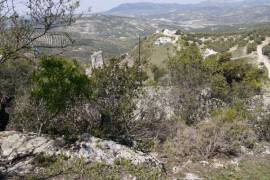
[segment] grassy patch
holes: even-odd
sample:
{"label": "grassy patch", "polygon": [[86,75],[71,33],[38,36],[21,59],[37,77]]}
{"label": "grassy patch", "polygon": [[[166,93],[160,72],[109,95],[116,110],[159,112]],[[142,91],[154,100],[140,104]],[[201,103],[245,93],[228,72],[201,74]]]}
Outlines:
{"label": "grassy patch", "polygon": [[[131,179],[135,177],[140,180],[148,180],[165,179],[160,169],[146,166],[144,165],[133,165],[130,161],[124,160],[119,160],[115,161],[113,165],[109,165],[101,162],[90,163],[90,164],[86,163],[83,158],[77,159],[69,159],[69,160],[62,156],[60,156],[57,160],[53,162],[49,161],[51,163],[46,163],[45,173],[41,175],[35,176],[29,176],[28,179],[41,179],[45,177],[53,177],[57,178],[58,177],[64,179],[74,179],[78,178],[83,179],[106,180]],[[42,165],[44,162],[44,157],[42,157]]]}
{"label": "grassy patch", "polygon": [[269,180],[270,174],[270,157],[268,157],[268,158],[252,160],[246,160],[241,162],[239,166],[240,167],[230,166],[228,167],[223,169],[219,169],[212,172],[204,176],[207,179],[216,180],[214,179],[229,180],[243,179],[248,180]]}

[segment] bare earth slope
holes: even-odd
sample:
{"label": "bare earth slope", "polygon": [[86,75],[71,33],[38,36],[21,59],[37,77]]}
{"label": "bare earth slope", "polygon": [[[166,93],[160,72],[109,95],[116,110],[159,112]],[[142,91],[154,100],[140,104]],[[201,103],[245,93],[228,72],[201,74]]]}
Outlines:
{"label": "bare earth slope", "polygon": [[264,47],[270,43],[270,37],[268,37],[262,44],[257,46],[258,61],[259,63],[263,62],[268,71],[268,76],[270,80],[270,61],[268,57],[262,54],[264,53],[262,51],[263,47]]}

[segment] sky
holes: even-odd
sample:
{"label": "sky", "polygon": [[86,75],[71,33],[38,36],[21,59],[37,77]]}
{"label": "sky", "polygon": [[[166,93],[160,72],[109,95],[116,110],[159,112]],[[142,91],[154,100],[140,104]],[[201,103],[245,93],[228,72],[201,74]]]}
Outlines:
{"label": "sky", "polygon": [[144,2],[165,3],[182,3],[180,4],[187,3],[197,3],[203,0],[80,0],[81,2],[80,1],[81,6],[80,7],[80,11],[87,11],[89,7],[92,7],[92,12],[100,12],[105,11],[117,6],[118,5],[124,3]]}

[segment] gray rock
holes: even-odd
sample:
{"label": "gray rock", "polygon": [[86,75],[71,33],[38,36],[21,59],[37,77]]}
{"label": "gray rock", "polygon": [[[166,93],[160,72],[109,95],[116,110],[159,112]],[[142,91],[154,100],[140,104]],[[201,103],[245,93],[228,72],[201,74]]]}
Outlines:
{"label": "gray rock", "polygon": [[61,146],[58,145],[59,139],[55,140],[45,136],[38,136],[35,134],[30,134],[21,133],[13,131],[7,131],[5,132],[0,132],[0,168],[2,172],[5,171],[5,173],[14,174],[18,174],[22,175],[27,173],[33,170],[32,162],[35,157],[36,156],[41,153],[44,153],[48,155],[64,155],[70,158],[79,158],[83,157],[86,162],[103,162],[109,164],[113,164],[116,160],[123,159],[131,161],[135,165],[139,164],[143,164],[160,168],[162,168],[162,163],[153,155],[147,154],[133,150],[128,147],[118,144],[115,142],[101,139],[93,137],[90,135],[84,135],[80,138],[81,140],[72,145],[68,148],[61,144]]}

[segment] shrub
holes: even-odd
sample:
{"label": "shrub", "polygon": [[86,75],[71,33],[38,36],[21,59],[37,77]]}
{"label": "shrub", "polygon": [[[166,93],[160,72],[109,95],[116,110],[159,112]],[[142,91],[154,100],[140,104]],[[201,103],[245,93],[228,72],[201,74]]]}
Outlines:
{"label": "shrub", "polygon": [[247,48],[247,52],[248,54],[252,53],[252,52],[257,50],[257,44],[255,43],[248,43]]}
{"label": "shrub", "polygon": [[198,124],[194,127],[187,127],[183,126],[174,137],[165,144],[164,147],[165,150],[170,157],[176,159],[186,158],[190,158],[198,160],[211,158],[216,156],[222,154],[230,156],[236,156],[240,151],[240,146],[252,147],[255,143],[256,137],[253,131],[246,122],[242,121],[234,122],[230,122],[211,121],[207,122],[202,122]]}
{"label": "shrub", "polygon": [[97,109],[101,115],[98,129],[100,137],[107,138],[111,138],[117,140],[130,141],[131,136],[128,132],[133,127],[130,127],[130,122],[133,117],[133,112],[136,107],[133,100],[138,94],[140,90],[141,83],[148,78],[143,71],[142,76],[138,74],[138,66],[129,67],[125,65],[120,66],[118,59],[112,59],[107,66],[102,69],[96,69],[93,73],[91,78],[92,82],[92,88],[96,97],[94,100]]}
{"label": "shrub", "polygon": [[113,59],[103,68],[94,70],[92,76],[88,78],[77,62],[62,58],[56,57],[43,57],[40,62],[38,69],[34,74],[31,96],[29,93],[17,99],[15,104],[17,121],[15,127],[19,130],[25,130],[54,135],[60,135],[72,141],[76,135],[87,132],[99,137],[112,139],[128,145],[132,145],[133,138],[141,136],[133,133],[141,133],[133,129],[140,126],[133,121],[134,111],[136,107],[134,100],[140,91],[141,83],[147,78],[144,72],[138,76],[138,67],[136,63],[133,67],[121,64],[117,59]]}
{"label": "shrub", "polygon": [[269,57],[270,57],[270,45],[268,45],[264,47],[263,50],[263,54]]}
{"label": "shrub", "polygon": [[170,59],[168,66],[171,78],[171,84],[179,88],[179,96],[181,100],[179,109],[180,111],[180,116],[189,124],[193,124],[200,121],[200,120],[196,114],[201,107],[202,101],[199,96],[203,90],[210,87],[211,89],[211,97],[207,98],[216,98],[226,102],[227,103],[232,105],[240,99],[246,99],[260,94],[263,82],[267,79],[265,71],[260,69],[246,61],[245,59],[232,62],[230,53],[224,53],[220,55],[209,57],[203,61],[197,46],[193,44],[187,47],[174,58]]}
{"label": "shrub", "polygon": [[238,42],[239,47],[244,47],[248,44],[248,40],[245,40],[243,39]]}
{"label": "shrub", "polygon": [[[16,110],[13,105],[15,101],[23,96],[24,96],[30,92],[30,87],[32,74],[34,70],[34,64],[30,61],[22,59],[18,59],[13,61],[8,61],[0,66],[0,96],[7,97],[12,97],[12,101],[11,102],[8,106],[10,106],[8,110],[9,115],[10,113],[10,118],[8,126],[8,128],[15,128],[16,122],[16,121],[22,119],[19,117],[17,118],[15,114],[17,114]],[[22,106],[23,108],[23,103]]]}
{"label": "shrub", "polygon": [[236,45],[237,45],[237,44],[235,40],[232,41],[228,40],[224,41],[218,40],[217,41],[211,42],[208,44],[208,47],[212,49],[217,52],[222,53],[224,53],[230,50],[230,48]]}
{"label": "shrub", "polygon": [[32,163],[34,165],[38,167],[48,167],[55,163],[57,160],[57,158],[56,157],[47,155],[43,153],[42,153],[38,155],[34,158],[34,159]]}
{"label": "shrub", "polygon": [[256,157],[256,159],[250,159],[241,161],[238,167],[233,166],[229,166],[225,168],[220,168],[210,172],[205,175],[204,178],[207,179],[213,180],[218,179],[228,180],[233,179],[247,179],[251,180],[256,179],[265,179],[265,180],[269,178],[270,174],[269,168],[270,168],[269,162],[269,158],[267,157],[263,159],[261,158]]}
{"label": "shrub", "polygon": [[212,80],[211,88],[213,93],[212,94],[213,97],[217,97],[222,99],[224,100],[228,99],[228,96],[230,92],[230,87],[228,83],[227,82],[225,77],[221,75],[217,75],[213,77]]}
{"label": "shrub", "polygon": [[29,88],[33,71],[34,71],[33,63],[30,61],[22,59],[17,59],[19,60],[9,61],[4,64],[1,64],[0,69],[0,93],[1,95],[11,97],[20,96],[27,92],[31,88]]}
{"label": "shrub", "polygon": [[232,54],[228,52],[224,52],[226,53],[222,53],[219,58],[218,60],[220,64],[222,64],[230,61],[232,57]]}
{"label": "shrub", "polygon": [[[36,107],[34,106],[41,107],[37,110],[42,111],[42,109],[44,113],[38,113],[37,117],[41,114],[46,114],[47,117],[43,116],[36,119],[40,125],[38,133],[44,132],[45,133],[56,134],[60,133],[62,128],[68,130],[73,121],[74,123],[76,119],[71,119],[61,118],[61,117],[69,114],[76,103],[80,102],[86,99],[91,99],[92,93],[90,87],[90,82],[88,78],[84,73],[77,62],[57,57],[50,57],[44,56],[41,60],[38,70],[34,74],[33,79],[32,98],[32,102],[28,102],[34,108]],[[72,134],[73,127],[66,134]],[[25,111],[30,111],[33,109],[30,108]]]}
{"label": "shrub", "polygon": [[254,119],[253,118],[252,114],[248,111],[245,105],[241,102],[236,102],[233,106],[221,108],[216,110],[213,110],[211,114],[212,116],[212,118],[216,119],[219,121],[226,123],[244,121],[248,121],[252,119]]}
{"label": "shrub", "polygon": [[195,44],[191,44],[183,50],[175,57],[169,60],[168,65],[169,71],[171,78],[171,84],[179,88],[178,95],[182,101],[178,103],[182,106],[179,108],[181,112],[180,113],[183,119],[185,119],[188,124],[192,124],[196,122],[193,115],[199,107],[200,103],[198,96],[201,92],[201,90],[208,86],[208,73],[205,68],[203,63],[203,59],[198,48]]}
{"label": "shrub", "polygon": [[160,81],[160,80],[166,73],[165,69],[157,67],[158,66],[154,65],[151,67],[152,74],[153,73],[155,83],[156,82]]}
{"label": "shrub", "polygon": [[[56,177],[54,178],[60,177],[66,179],[76,179],[80,176],[80,179],[89,179],[102,180],[121,179],[129,177],[134,177],[140,179],[147,179],[152,180],[165,178],[165,176],[158,168],[150,167],[143,165],[134,165],[130,162],[126,160],[117,160],[114,164],[110,165],[100,162],[94,162],[89,164],[85,162],[83,158],[75,159],[68,159],[63,156],[59,156],[55,161],[48,160],[50,161],[48,162],[43,170],[43,175],[38,175],[32,174],[32,177],[36,177],[37,179],[47,177]],[[52,159],[46,156],[46,163],[48,159]],[[44,160],[42,157],[42,163]]]}
{"label": "shrub", "polygon": [[259,38],[257,38],[254,40],[256,44],[260,45],[262,42],[263,41]]}
{"label": "shrub", "polygon": [[33,78],[34,84],[32,92],[32,96],[36,98],[38,102],[39,101],[44,101],[45,105],[49,112],[53,115],[65,110],[69,104],[73,103],[77,100],[83,96],[90,98],[91,93],[90,83],[87,77],[82,69],[80,69],[79,64],[75,61],[69,61],[65,59],[57,57],[42,57],[39,68],[35,73]]}
{"label": "shrub", "polygon": [[257,119],[254,125],[255,127],[255,129],[258,135],[261,140],[264,140],[269,142],[270,140],[270,115],[269,111],[263,112],[263,114],[261,117],[257,118]]}
{"label": "shrub", "polygon": [[244,60],[240,60],[238,61],[230,61],[222,65],[223,76],[225,77],[228,84],[230,88],[230,94],[228,99],[229,101],[251,97],[255,95],[260,94],[262,86],[262,82],[266,80],[265,72],[256,67],[251,64],[250,64]]}

